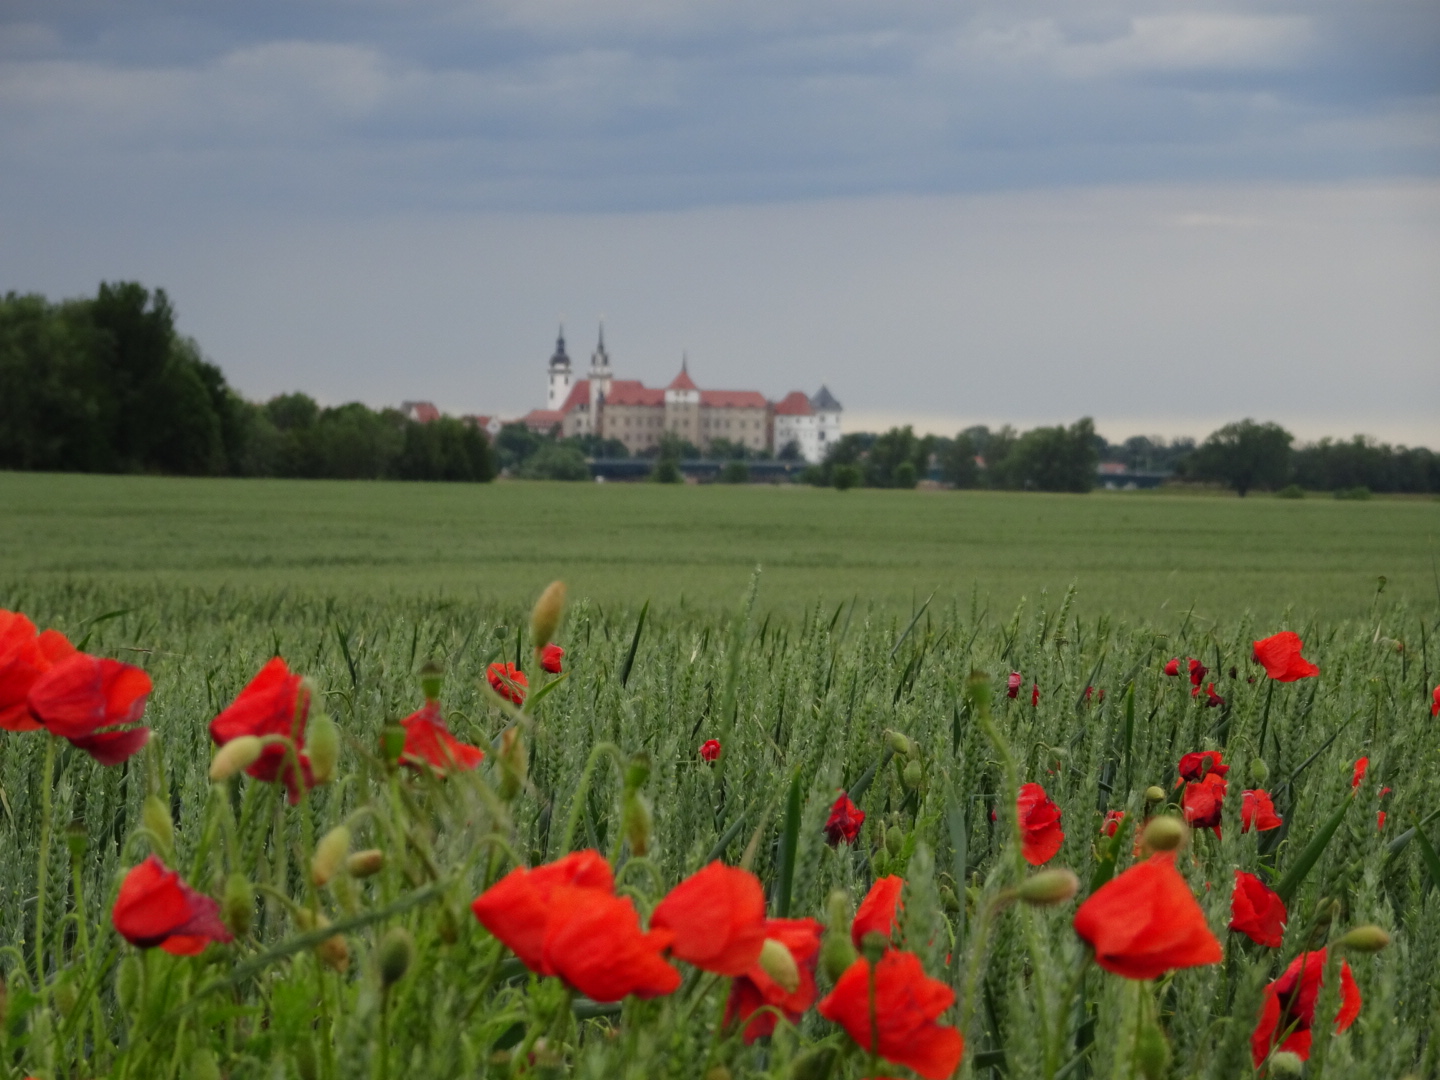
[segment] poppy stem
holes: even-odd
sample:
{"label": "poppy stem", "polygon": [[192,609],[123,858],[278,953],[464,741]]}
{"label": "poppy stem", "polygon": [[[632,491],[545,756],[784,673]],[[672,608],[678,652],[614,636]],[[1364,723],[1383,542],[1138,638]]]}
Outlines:
{"label": "poppy stem", "polygon": [[43,1009],[47,994],[44,953],[45,941],[45,920],[49,851],[51,839],[52,793],[55,758],[55,738],[51,736],[45,740],[46,748],[41,781],[41,828],[37,870],[37,903],[35,921],[35,963],[37,980],[36,991]]}

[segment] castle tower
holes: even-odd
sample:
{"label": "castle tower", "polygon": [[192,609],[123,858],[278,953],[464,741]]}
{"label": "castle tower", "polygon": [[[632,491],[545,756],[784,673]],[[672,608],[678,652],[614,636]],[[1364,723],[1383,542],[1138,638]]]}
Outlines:
{"label": "castle tower", "polygon": [[664,427],[670,433],[697,446],[701,444],[700,419],[700,392],[688,373],[688,358],[682,358],[682,370],[666,388],[664,396],[665,408]]}
{"label": "castle tower", "polygon": [[592,354],[589,374],[590,404],[591,416],[595,418],[595,432],[600,434],[600,414],[605,399],[609,394],[612,378],[612,369],[604,341],[602,321],[600,325],[597,347]]}
{"label": "castle tower", "polygon": [[572,366],[566,350],[562,324],[559,331],[555,352],[550,359],[548,367],[547,410],[559,410],[569,395],[572,379]]}

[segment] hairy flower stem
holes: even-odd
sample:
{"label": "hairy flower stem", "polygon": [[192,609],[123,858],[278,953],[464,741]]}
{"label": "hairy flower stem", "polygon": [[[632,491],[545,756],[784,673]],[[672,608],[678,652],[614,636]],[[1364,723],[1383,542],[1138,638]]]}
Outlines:
{"label": "hairy flower stem", "polygon": [[49,850],[51,841],[52,791],[55,760],[55,737],[46,737],[46,749],[41,780],[41,830],[37,869],[37,893],[35,923],[35,943],[36,991],[43,1009],[47,998],[47,991],[44,954]]}

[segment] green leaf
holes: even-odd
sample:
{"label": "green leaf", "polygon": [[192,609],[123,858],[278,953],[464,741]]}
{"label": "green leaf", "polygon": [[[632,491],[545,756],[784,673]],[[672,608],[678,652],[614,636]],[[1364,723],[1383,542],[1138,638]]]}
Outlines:
{"label": "green leaf", "polygon": [[1433,885],[1440,889],[1440,857],[1422,830],[1416,828],[1415,837],[1420,847],[1425,864]]}
{"label": "green leaf", "polygon": [[1091,894],[1112,879],[1121,852],[1131,830],[1134,812],[1127,812],[1120,822],[1113,837],[1107,838],[1097,846],[1097,858],[1090,884]]}
{"label": "green leaf", "polygon": [[1290,868],[1275,887],[1275,891],[1288,905],[1291,900],[1339,827],[1353,802],[1351,798],[1347,797],[1300,853]]}
{"label": "green leaf", "polygon": [[777,918],[789,918],[802,806],[802,772],[797,768],[792,776],[787,802],[785,819],[780,841],[778,876],[774,897],[774,904]]}
{"label": "green leaf", "polygon": [[643,605],[637,621],[635,632],[624,664],[621,671],[620,679],[623,689],[627,686],[629,678],[631,674],[649,607],[649,599]]}

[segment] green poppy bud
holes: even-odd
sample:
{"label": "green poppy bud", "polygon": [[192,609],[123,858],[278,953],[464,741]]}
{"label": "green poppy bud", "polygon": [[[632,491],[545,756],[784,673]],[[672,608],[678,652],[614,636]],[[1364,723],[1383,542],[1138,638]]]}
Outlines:
{"label": "green poppy bud", "polygon": [[531,641],[534,647],[538,649],[553,639],[558,628],[563,614],[567,591],[564,582],[558,580],[553,582],[545,589],[532,610],[531,621]]}
{"label": "green poppy bud", "polygon": [[887,731],[886,736],[889,747],[898,755],[909,756],[915,752],[914,742],[905,735],[896,731]]}
{"label": "green poppy bud", "polygon": [[395,984],[406,974],[413,960],[415,948],[413,936],[405,928],[397,926],[389,929],[382,939],[379,950],[379,969],[383,987],[387,989]]}
{"label": "green poppy bud", "polygon": [[1186,826],[1177,818],[1166,815],[1153,818],[1146,826],[1143,835],[1144,845],[1151,851],[1172,851],[1178,849],[1184,842],[1188,834]]}
{"label": "green poppy bud", "polygon": [[853,913],[849,895],[844,889],[836,889],[831,891],[827,899],[826,909],[828,918],[828,927],[833,932],[847,935]]}
{"label": "green poppy bud", "polygon": [[83,859],[88,846],[88,834],[85,824],[82,820],[77,819],[71,821],[66,830],[65,837],[65,842],[73,860]]}
{"label": "green poppy bud", "polygon": [[1359,953],[1377,953],[1387,947],[1390,942],[1390,935],[1380,927],[1372,924],[1354,927],[1341,937],[1337,943],[1342,947]]}
{"label": "green poppy bud", "polygon": [[892,825],[885,833],[885,848],[893,856],[898,856],[903,849],[905,840],[905,831],[898,825]]}
{"label": "green poppy bud", "polygon": [[350,876],[357,878],[366,878],[379,872],[384,867],[385,857],[383,852],[379,849],[366,849],[349,855],[346,861],[346,868]]}
{"label": "green poppy bud", "polygon": [[1166,794],[1163,788],[1155,785],[1151,785],[1145,790],[1144,797],[1148,803],[1161,803],[1165,801]]}
{"label": "green poppy bud", "polygon": [[1166,1074],[1169,1066],[1171,1054],[1170,1048],[1160,1028],[1154,1022],[1147,1022],[1142,1024],[1137,1034],[1135,1058],[1142,1074],[1148,1080],[1161,1080]]}
{"label": "green poppy bud", "polygon": [[326,713],[320,713],[311,719],[306,742],[306,748],[316,784],[327,784],[334,778],[339,757],[340,743],[337,725]]}
{"label": "green poppy bud", "polygon": [[1269,1062],[1271,1075],[1275,1077],[1298,1077],[1302,1074],[1304,1063],[1298,1054],[1290,1051],[1276,1051],[1270,1058]]}
{"label": "green poppy bud", "polygon": [[862,936],[861,943],[861,953],[871,965],[877,964],[881,958],[890,947],[890,940],[889,936],[878,931],[869,931]]}
{"label": "green poppy bud", "polygon": [[350,830],[343,823],[327,832],[317,845],[311,864],[311,882],[319,888],[329,883],[345,862],[348,855],[351,842]]}
{"label": "green poppy bud", "polygon": [[855,962],[857,956],[848,928],[840,932],[831,931],[825,935],[821,950],[821,968],[832,982],[838,981],[842,974]]}
{"label": "green poppy bud", "polygon": [[55,984],[52,991],[52,998],[57,1010],[62,1018],[68,1018],[79,1000],[79,991],[72,978],[64,977]]}
{"label": "green poppy bud", "polygon": [[199,1047],[191,1054],[188,1073],[188,1080],[223,1080],[218,1064],[212,1051],[207,1047]]}
{"label": "green poppy bud", "polygon": [[918,790],[922,782],[923,776],[922,766],[918,760],[912,759],[907,763],[902,772],[902,782],[907,789],[913,791]]}
{"label": "green poppy bud", "polygon": [[252,924],[255,904],[255,893],[248,879],[242,873],[236,872],[228,876],[225,886],[222,904],[225,922],[237,936],[243,937],[248,933]]}
{"label": "green poppy bud", "polygon": [[1264,759],[1260,757],[1256,757],[1250,762],[1249,769],[1249,775],[1253,782],[1258,785],[1264,784],[1269,776],[1269,768]]}
{"label": "green poppy bud", "polygon": [[649,778],[651,773],[651,760],[649,754],[644,752],[638,752],[630,758],[625,771],[625,789],[634,791],[642,788]]}
{"label": "green poppy bud", "polygon": [[222,782],[248,768],[260,758],[264,744],[259,737],[251,735],[242,735],[230,740],[218,749],[212,761],[209,772],[210,779],[214,782]]}
{"label": "green poppy bud", "polygon": [[1078,877],[1069,869],[1051,869],[1038,872],[1022,881],[1016,890],[1020,900],[1035,906],[1050,906],[1065,902],[1075,896],[1078,891],[1080,883]]}
{"label": "green poppy bud", "polygon": [[396,768],[404,748],[406,734],[404,728],[397,724],[387,724],[382,729],[380,737],[380,746],[382,757],[389,767]]}
{"label": "green poppy bud", "polygon": [[420,682],[423,696],[428,703],[438,700],[442,688],[444,669],[440,664],[434,661],[429,661],[420,669]]}
{"label": "green poppy bud", "polygon": [[653,817],[648,801],[645,796],[635,791],[628,791],[622,797],[622,825],[626,839],[633,854],[644,855],[648,852],[653,824]]}
{"label": "green poppy bud", "polygon": [[798,1056],[793,1060],[789,1073],[789,1080],[829,1080],[839,1051],[833,1046],[821,1046],[810,1050]]}
{"label": "green poppy bud", "polygon": [[800,971],[792,953],[786,945],[778,940],[767,938],[763,943],[759,958],[759,965],[771,979],[788,993],[794,993],[800,985]]}

